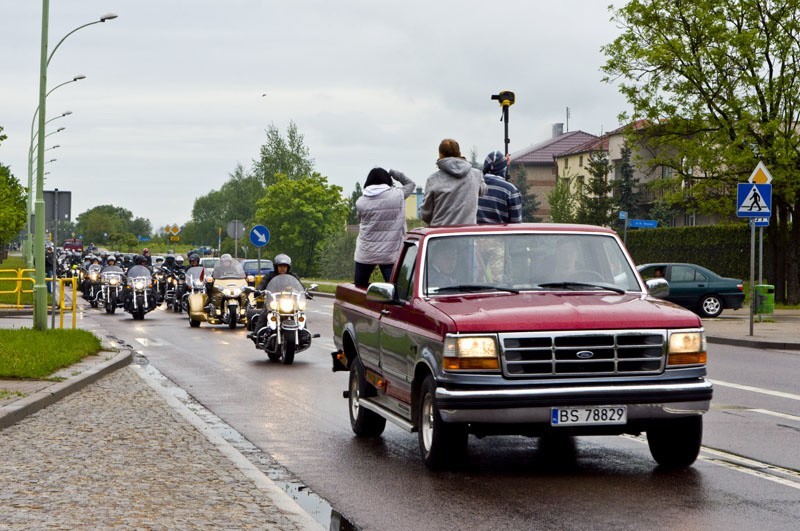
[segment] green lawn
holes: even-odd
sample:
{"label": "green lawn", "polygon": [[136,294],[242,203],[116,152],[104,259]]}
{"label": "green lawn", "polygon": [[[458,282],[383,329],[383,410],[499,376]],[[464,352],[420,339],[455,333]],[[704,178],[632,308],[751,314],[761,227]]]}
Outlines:
{"label": "green lawn", "polygon": [[60,369],[78,362],[87,356],[98,353],[101,349],[101,342],[95,335],[88,331],[77,329],[50,329],[42,331],[28,328],[0,329],[0,378],[18,378],[43,379]]}

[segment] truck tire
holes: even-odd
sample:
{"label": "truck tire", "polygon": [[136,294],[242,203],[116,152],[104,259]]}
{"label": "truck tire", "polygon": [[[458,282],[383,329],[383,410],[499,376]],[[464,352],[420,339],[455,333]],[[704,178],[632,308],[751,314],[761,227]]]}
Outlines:
{"label": "truck tire", "polygon": [[466,455],[468,439],[468,433],[465,425],[448,423],[442,420],[436,405],[435,397],[436,383],[432,376],[428,374],[422,385],[418,402],[418,437],[420,453],[426,467],[432,470],[438,470],[461,461]]}
{"label": "truck tire", "polygon": [[648,443],[652,457],[662,467],[672,469],[689,467],[695,461],[700,451],[702,439],[702,416],[697,415],[679,419],[662,421],[649,427],[646,432]]}
{"label": "truck tire", "polygon": [[348,388],[349,392],[348,397],[348,402],[351,426],[354,433],[360,437],[378,437],[383,433],[386,423],[386,419],[374,412],[359,406],[359,402],[362,397],[368,396],[369,383],[365,379],[363,367],[359,359],[355,359],[350,367],[349,382]]}

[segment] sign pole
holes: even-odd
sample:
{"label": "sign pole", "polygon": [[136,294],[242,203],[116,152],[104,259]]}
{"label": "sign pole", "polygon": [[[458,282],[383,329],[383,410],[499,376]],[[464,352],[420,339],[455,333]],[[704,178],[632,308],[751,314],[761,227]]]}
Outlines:
{"label": "sign pole", "polygon": [[755,293],[755,224],[751,219],[751,246],[750,269],[750,289],[751,305],[749,323],[749,335],[753,336],[754,329],[753,325],[754,321],[754,313],[756,308]]}

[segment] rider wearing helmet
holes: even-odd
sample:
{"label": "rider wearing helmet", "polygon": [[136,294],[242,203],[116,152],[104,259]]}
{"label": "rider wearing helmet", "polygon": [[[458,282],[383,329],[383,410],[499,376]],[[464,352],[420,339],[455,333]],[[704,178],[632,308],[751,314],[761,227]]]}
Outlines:
{"label": "rider wearing helmet", "polygon": [[[264,291],[272,279],[279,275],[287,274],[296,277],[302,286],[303,285],[298,276],[290,271],[291,267],[291,258],[282,252],[274,257],[273,262],[275,269],[262,278],[257,288],[260,291]],[[255,324],[254,330],[247,335],[254,343],[258,344],[257,332],[267,324],[269,310],[266,304]]]}
{"label": "rider wearing helmet", "polygon": [[189,267],[198,267],[200,264],[200,258],[198,254],[193,252],[189,254],[188,259],[189,257]]}
{"label": "rider wearing helmet", "polygon": [[[148,248],[143,248],[142,253],[142,255],[136,255],[138,256],[142,256],[144,259],[146,263],[141,265],[145,265],[149,267],[152,266],[152,258],[150,252]],[[138,265],[139,263],[135,260],[134,259],[134,263]]]}

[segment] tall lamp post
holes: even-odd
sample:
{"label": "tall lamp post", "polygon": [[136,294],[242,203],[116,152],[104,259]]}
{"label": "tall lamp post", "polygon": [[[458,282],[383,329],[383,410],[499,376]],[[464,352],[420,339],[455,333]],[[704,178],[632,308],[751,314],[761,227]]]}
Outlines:
{"label": "tall lamp post", "polygon": [[85,27],[117,18],[116,14],[108,14],[95,21],[80,26],[67,33],[57,44],[48,57],[49,0],[42,0],[42,16],[38,115],[37,178],[35,209],[34,260],[35,273],[34,294],[34,314],[33,324],[35,329],[44,331],[47,327],[47,288],[45,282],[45,218],[45,211],[43,187],[44,175],[44,143],[46,116],[47,68],[53,55],[68,36]]}
{"label": "tall lamp post", "polygon": [[[34,140],[36,138],[34,132],[34,126],[39,110],[37,106],[32,119],[31,128],[31,136],[28,157],[28,162],[27,215],[26,220],[27,236],[24,243],[23,252],[28,267],[33,267],[33,257],[31,217],[33,213],[33,197],[35,194],[33,187],[33,162]],[[72,80],[62,83],[48,92],[46,96],[50,94],[54,90],[66,84],[86,78],[82,75],[74,77]],[[72,114],[72,111],[66,111],[60,115],[46,121],[48,123]],[[65,128],[60,128],[59,131],[63,130]]]}

